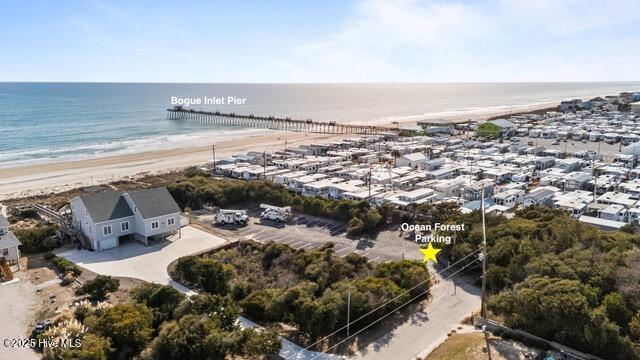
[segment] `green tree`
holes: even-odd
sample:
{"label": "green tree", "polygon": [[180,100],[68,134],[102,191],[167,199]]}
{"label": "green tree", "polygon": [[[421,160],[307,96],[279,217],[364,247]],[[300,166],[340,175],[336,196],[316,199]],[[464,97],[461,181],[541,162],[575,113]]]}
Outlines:
{"label": "green tree", "polygon": [[363,231],[368,232],[380,225],[383,219],[382,217],[376,209],[371,209],[362,216],[363,227]]}
{"label": "green tree", "polygon": [[228,351],[228,346],[225,342],[225,332],[218,328],[215,322],[206,316],[200,315],[187,315],[176,321],[170,321],[163,324],[157,337],[152,341],[148,355],[146,351],[144,358],[163,360],[195,360],[199,359],[224,360]]}
{"label": "green tree", "polygon": [[632,315],[631,311],[628,309],[624,299],[621,294],[617,292],[613,292],[605,296],[603,300],[602,305],[608,318],[613,321],[617,324],[622,328],[626,327],[630,320]]}
{"label": "green tree", "polygon": [[205,294],[199,294],[183,301],[175,310],[174,315],[177,319],[191,314],[198,315],[206,315],[216,322],[218,327],[224,330],[232,330],[236,328],[236,322],[239,315],[239,309],[237,305],[232,302],[229,298],[217,295]]}
{"label": "green tree", "polygon": [[282,346],[282,343],[276,332],[271,331],[251,329],[245,329],[244,334],[245,338],[242,353],[247,356],[260,356],[278,354]]}
{"label": "green tree", "polygon": [[490,298],[489,307],[495,314],[504,316],[508,326],[520,328],[545,338],[551,338],[565,345],[579,349],[612,359],[625,359],[628,354],[633,353],[629,340],[621,335],[619,326],[610,321],[606,314],[605,306],[592,310],[590,305],[595,297],[595,289],[587,285],[583,285],[578,281],[544,277],[532,276],[516,286],[513,290],[504,291]]}
{"label": "green tree", "polygon": [[636,341],[640,341],[640,309],[632,318],[629,324],[629,332],[632,339]]}
{"label": "green tree", "polygon": [[59,246],[58,240],[55,236],[58,227],[54,225],[36,225],[38,226],[16,229],[14,230],[15,236],[19,238],[22,244],[21,249],[25,254],[49,251]]}
{"label": "green tree", "polygon": [[171,286],[167,285],[162,285],[151,283],[147,283],[138,286],[131,290],[131,296],[136,302],[145,304],[153,310],[154,316],[154,327],[158,327],[163,322],[172,318],[174,309],[185,299],[185,295]]}
{"label": "green tree", "polygon": [[82,339],[80,347],[57,347],[55,350],[59,359],[88,360],[105,360],[109,359],[114,350],[111,346],[111,340],[107,338],[90,333],[87,333]]}
{"label": "green tree", "polygon": [[152,311],[145,304],[122,303],[102,310],[96,316],[91,316],[85,319],[85,323],[90,329],[100,335],[111,339],[114,347],[120,357],[126,358],[136,353],[142,349],[151,338],[153,331],[152,323],[153,319]]}
{"label": "green tree", "polygon": [[385,263],[378,265],[376,269],[376,275],[379,277],[388,279],[392,281],[397,285],[404,290],[409,290],[412,298],[421,295],[425,297],[429,295],[429,290],[431,283],[430,277],[424,265],[418,262],[406,260],[405,261],[401,261]]}
{"label": "green tree", "polygon": [[399,150],[395,149],[394,148],[391,152],[391,156],[393,157],[394,161],[394,167],[396,166],[397,158],[401,157],[402,155],[402,154]]}
{"label": "green tree", "polygon": [[242,308],[247,315],[253,318],[266,320],[269,321],[276,321],[280,319],[274,312],[275,308],[274,302],[282,291],[278,289],[263,289],[253,292],[239,303]]}
{"label": "green tree", "polygon": [[364,224],[362,220],[356,217],[354,217],[348,222],[347,229],[347,234],[350,236],[357,236],[361,234],[362,234],[364,228]]}
{"label": "green tree", "polygon": [[81,293],[88,294],[94,300],[100,301],[105,299],[107,294],[117,291],[120,283],[118,279],[109,276],[99,275],[93,279],[85,282],[80,289]]}
{"label": "green tree", "polygon": [[179,259],[176,264],[175,269],[177,276],[185,280],[190,283],[196,283],[198,280],[198,275],[196,266],[198,262],[198,258],[194,256],[187,256]]}
{"label": "green tree", "polygon": [[228,284],[231,274],[230,268],[212,259],[200,259],[195,267],[198,274],[198,283],[203,290],[213,294],[226,294],[229,286]]}

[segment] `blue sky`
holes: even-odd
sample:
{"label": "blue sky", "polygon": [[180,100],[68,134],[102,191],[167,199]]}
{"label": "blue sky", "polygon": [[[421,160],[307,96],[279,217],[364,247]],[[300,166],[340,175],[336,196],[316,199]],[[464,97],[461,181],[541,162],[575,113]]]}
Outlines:
{"label": "blue sky", "polygon": [[640,80],[640,8],[635,0],[593,1],[589,0],[397,1],[191,1],[108,1],[104,0],[30,1],[9,0],[0,3],[0,81],[221,82],[454,82],[477,81],[625,81]]}

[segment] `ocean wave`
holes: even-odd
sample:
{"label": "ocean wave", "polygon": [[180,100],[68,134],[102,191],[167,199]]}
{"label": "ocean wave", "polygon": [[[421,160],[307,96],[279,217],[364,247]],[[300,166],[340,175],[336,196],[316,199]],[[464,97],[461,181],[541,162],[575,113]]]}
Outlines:
{"label": "ocean wave", "polygon": [[209,145],[213,142],[217,142],[254,135],[266,133],[270,131],[266,129],[236,129],[232,130],[217,130],[184,134],[151,136],[135,139],[109,141],[98,143],[61,146],[17,151],[10,151],[0,152],[0,168],[5,168],[58,161],[68,161],[108,156],[184,147],[189,146],[200,146]]}
{"label": "ocean wave", "polygon": [[481,115],[491,114],[504,111],[509,113],[518,112],[522,109],[526,109],[532,107],[551,105],[557,105],[558,101],[551,100],[545,101],[533,102],[525,104],[511,105],[482,106],[468,107],[458,109],[441,111],[428,112],[420,114],[397,116],[388,116],[383,118],[379,118],[371,121],[381,121],[390,122],[394,121],[401,122],[425,120],[432,120],[436,118],[448,118],[460,116],[467,114],[476,116]]}

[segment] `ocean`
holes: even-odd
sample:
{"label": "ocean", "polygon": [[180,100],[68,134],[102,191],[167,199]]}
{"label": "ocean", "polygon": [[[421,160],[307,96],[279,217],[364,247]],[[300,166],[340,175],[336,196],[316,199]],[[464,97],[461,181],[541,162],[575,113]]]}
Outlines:
{"label": "ocean", "polygon": [[[196,105],[191,108],[235,112],[241,114],[270,115],[329,121],[375,124],[384,120],[417,119],[422,117],[469,113],[480,110],[517,111],[518,106],[537,104],[566,99],[615,94],[628,90],[640,90],[640,82],[617,83],[512,83],[400,84],[146,84],[124,83],[0,83],[0,168],[48,162],[89,158],[167,148],[209,144],[222,140],[265,131],[258,129],[240,129],[168,120],[165,113],[173,97],[188,100],[221,98],[224,104]],[[228,104],[229,96],[244,100],[244,104]]]}

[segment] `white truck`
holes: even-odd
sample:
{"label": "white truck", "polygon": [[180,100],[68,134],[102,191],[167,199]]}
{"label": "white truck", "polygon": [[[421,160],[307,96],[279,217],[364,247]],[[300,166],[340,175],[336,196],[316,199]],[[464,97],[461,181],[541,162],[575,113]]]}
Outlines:
{"label": "white truck", "polygon": [[235,224],[236,225],[246,225],[248,222],[248,217],[245,210],[232,210],[220,209],[218,213],[215,216],[216,224],[223,225]]}
{"label": "white truck", "polygon": [[260,208],[264,210],[261,213],[260,218],[263,220],[268,220],[278,222],[287,222],[291,214],[291,209],[289,206],[283,207],[279,207],[265,204],[261,204]]}

